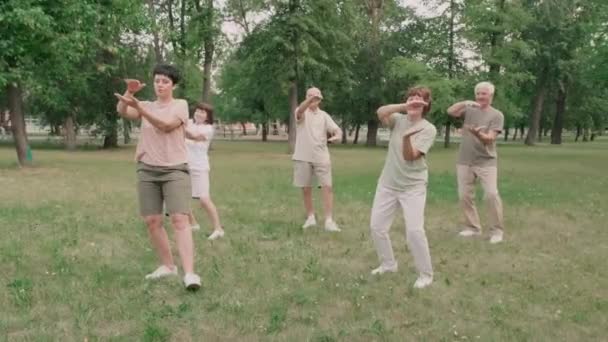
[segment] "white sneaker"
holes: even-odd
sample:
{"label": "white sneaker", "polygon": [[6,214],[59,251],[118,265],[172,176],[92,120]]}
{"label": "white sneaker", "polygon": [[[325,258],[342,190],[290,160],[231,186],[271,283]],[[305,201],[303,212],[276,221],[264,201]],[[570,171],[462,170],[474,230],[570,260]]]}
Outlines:
{"label": "white sneaker", "polygon": [[208,240],[215,240],[224,237],[224,235],[225,235],[224,230],[215,229],[212,234],[208,237]]}
{"label": "white sneaker", "polygon": [[382,266],[380,266],[373,270],[371,272],[372,275],[379,275],[390,272],[390,273],[394,273],[397,272],[398,268],[397,266],[391,267],[387,267],[380,265]]}
{"label": "white sneaker", "polygon": [[145,279],[151,280],[152,279],[158,279],[163,277],[172,276],[176,276],[178,273],[176,265],[171,268],[164,265],[162,265],[159,267],[153,272],[145,276]]}
{"label": "white sneaker", "polygon": [[195,291],[199,289],[201,286],[201,280],[199,276],[193,273],[187,273],[184,277],[184,283],[187,290]]}
{"label": "white sneaker", "polygon": [[481,232],[473,229],[468,228],[463,230],[458,234],[463,237],[468,237],[477,236],[481,235]]}
{"label": "white sneaker", "polygon": [[325,231],[332,232],[341,232],[341,230],[337,225],[332,219],[329,219],[325,221]]}
{"label": "white sneaker", "polygon": [[503,241],[503,233],[501,232],[497,233],[495,233],[491,235],[490,242],[491,244],[495,244],[499,243]]}
{"label": "white sneaker", "polygon": [[433,278],[432,276],[424,275],[420,275],[414,284],[414,288],[420,289],[424,288],[428,286],[433,282]]}
{"label": "white sneaker", "polygon": [[309,216],[302,227],[304,229],[310,228],[310,227],[318,225],[317,224],[316,219],[314,215],[310,215],[312,216]]}
{"label": "white sneaker", "polygon": [[200,230],[200,225],[198,224],[194,224],[196,225],[191,225],[191,230]]}

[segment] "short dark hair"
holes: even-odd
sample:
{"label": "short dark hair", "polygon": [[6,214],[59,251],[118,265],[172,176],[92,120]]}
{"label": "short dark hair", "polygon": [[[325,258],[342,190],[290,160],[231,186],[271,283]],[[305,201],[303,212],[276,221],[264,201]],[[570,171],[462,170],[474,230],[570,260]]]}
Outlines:
{"label": "short dark hair", "polygon": [[208,124],[213,124],[214,122],[214,111],[213,107],[209,104],[207,103],[201,102],[196,105],[195,111],[197,109],[199,109],[204,111],[207,113],[207,117],[205,123]]}
{"label": "short dark hair", "polygon": [[428,105],[423,109],[423,114],[422,112],[423,118],[429,112],[431,108],[432,102],[431,90],[429,88],[425,87],[413,87],[408,90],[405,97],[406,102],[408,98],[412,96],[418,96],[422,97],[425,102],[427,102]]}
{"label": "short dark hair", "polygon": [[171,65],[167,64],[159,64],[154,67],[153,72],[153,77],[157,75],[162,75],[167,77],[173,81],[171,82],[175,85],[178,84],[181,78],[179,70],[175,67]]}

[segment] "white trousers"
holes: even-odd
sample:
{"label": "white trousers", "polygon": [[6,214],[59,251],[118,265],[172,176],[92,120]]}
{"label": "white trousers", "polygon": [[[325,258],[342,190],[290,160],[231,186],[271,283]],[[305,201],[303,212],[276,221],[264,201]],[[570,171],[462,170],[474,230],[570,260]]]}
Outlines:
{"label": "white trousers", "polygon": [[372,208],[370,228],[375,247],[382,266],[389,268],[397,268],[397,263],[394,257],[391,241],[389,236],[389,232],[398,206],[402,209],[405,222],[407,245],[413,257],[416,268],[419,274],[424,274],[429,276],[433,275],[430,253],[427,239],[424,228],[424,214],[426,199],[426,185],[415,186],[405,191],[397,191],[390,189],[378,184]]}

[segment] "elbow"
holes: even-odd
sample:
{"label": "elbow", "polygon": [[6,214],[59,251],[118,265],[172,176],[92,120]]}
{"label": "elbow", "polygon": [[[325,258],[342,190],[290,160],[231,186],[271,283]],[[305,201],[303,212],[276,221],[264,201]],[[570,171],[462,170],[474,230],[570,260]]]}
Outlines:
{"label": "elbow", "polygon": [[156,127],[163,132],[166,133],[168,133],[172,131],[172,127],[169,124],[163,123]]}

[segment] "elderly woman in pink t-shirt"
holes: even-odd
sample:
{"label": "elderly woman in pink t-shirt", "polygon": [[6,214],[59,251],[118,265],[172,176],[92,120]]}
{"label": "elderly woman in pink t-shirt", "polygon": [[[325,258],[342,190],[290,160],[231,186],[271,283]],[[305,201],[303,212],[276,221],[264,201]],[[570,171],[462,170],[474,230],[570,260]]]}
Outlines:
{"label": "elderly woman in pink t-shirt", "polygon": [[147,226],[150,238],[160,260],[161,264],[156,270],[146,276],[146,280],[178,275],[177,267],[174,263],[167,234],[162,225],[163,219],[163,202],[170,215],[185,276],[183,280],[187,290],[197,290],[201,285],[200,277],[194,273],[194,249],[191,229],[188,218],[191,211],[189,193],[191,185],[185,139],[185,130],[188,120],[188,105],[185,100],[173,98],[173,91],[180,78],[178,70],[170,65],[159,65],[154,68],[153,75],[154,79],[155,101],[140,101],[133,96],[146,85],[137,80],[127,79],[127,89],[124,95],[115,94],[118,99],[117,111],[122,117],[133,120],[141,119],[141,132],[136,151],[139,202],[140,212]]}

